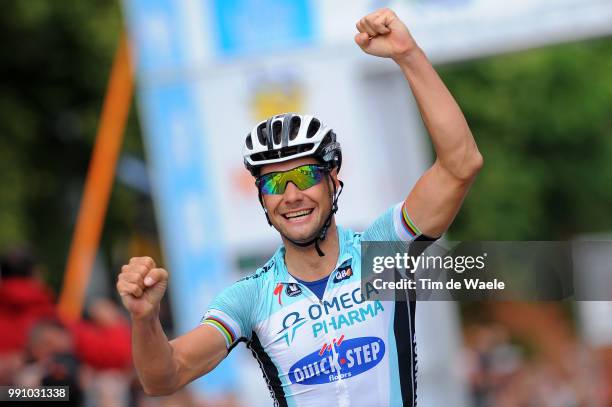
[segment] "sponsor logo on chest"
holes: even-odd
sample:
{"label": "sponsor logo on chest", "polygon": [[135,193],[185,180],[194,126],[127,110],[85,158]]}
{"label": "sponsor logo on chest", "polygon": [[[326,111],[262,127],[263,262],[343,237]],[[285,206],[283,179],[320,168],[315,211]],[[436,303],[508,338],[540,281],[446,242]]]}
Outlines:
{"label": "sponsor logo on chest", "polygon": [[281,328],[277,331],[278,338],[273,342],[284,341],[289,347],[298,334],[302,333],[302,327],[309,323],[312,337],[316,338],[324,334],[349,328],[357,324],[373,322],[385,310],[380,300],[370,301],[365,301],[359,286],[351,291],[345,292],[328,300],[324,300],[319,303],[312,303],[306,307],[286,313],[280,321]]}
{"label": "sponsor logo on chest", "polygon": [[289,376],[292,383],[303,385],[312,385],[329,383],[353,377],[372,369],[382,360],[385,354],[385,342],[380,338],[371,336],[346,339],[342,335],[338,340],[334,339],[332,344],[325,344],[322,349],[310,353],[292,365],[289,371]]}

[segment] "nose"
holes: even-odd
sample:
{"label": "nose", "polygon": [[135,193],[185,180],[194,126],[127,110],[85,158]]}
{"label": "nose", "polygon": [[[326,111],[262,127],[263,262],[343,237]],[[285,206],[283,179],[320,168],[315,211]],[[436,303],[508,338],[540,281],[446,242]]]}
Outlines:
{"label": "nose", "polygon": [[283,195],[283,199],[287,202],[292,202],[299,201],[301,198],[301,192],[294,183],[290,182],[288,182],[286,186],[285,191]]}

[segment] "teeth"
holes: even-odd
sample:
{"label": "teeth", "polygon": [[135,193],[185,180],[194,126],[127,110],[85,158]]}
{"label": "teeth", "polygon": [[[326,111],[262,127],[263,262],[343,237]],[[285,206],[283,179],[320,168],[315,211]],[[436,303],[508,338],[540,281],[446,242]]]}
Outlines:
{"label": "teeth", "polygon": [[290,213],[288,214],[283,215],[288,219],[294,218],[307,215],[311,213],[312,211],[312,209],[307,209],[309,210],[304,210]]}

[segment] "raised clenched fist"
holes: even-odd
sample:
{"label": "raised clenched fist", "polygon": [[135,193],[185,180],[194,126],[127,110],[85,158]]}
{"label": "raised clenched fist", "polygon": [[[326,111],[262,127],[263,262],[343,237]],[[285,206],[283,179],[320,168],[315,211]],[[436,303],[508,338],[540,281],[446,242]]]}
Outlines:
{"label": "raised clenched fist", "polygon": [[418,47],[415,41],[406,26],[397,16],[393,11],[387,8],[383,8],[365,16],[357,22],[356,27],[359,33],[355,35],[355,41],[363,51],[369,54],[381,57],[387,57],[396,60],[408,55]]}
{"label": "raised clenched fist", "polygon": [[152,258],[148,257],[135,257],[130,259],[129,264],[123,266],[117,280],[117,290],[120,295],[124,305],[134,319],[140,319],[157,316],[160,302],[166,290],[168,283],[168,272],[162,268],[158,268]]}

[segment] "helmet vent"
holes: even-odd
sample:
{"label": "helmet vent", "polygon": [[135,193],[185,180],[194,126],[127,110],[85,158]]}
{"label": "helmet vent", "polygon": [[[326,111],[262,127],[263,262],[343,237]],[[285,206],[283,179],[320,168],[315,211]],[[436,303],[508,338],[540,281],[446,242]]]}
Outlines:
{"label": "helmet vent", "polygon": [[274,121],[272,128],[273,137],[273,141],[275,145],[279,145],[281,142],[281,140],[282,122],[277,120],[278,121]]}
{"label": "helmet vent", "polygon": [[254,149],[253,148],[253,144],[251,134],[249,133],[246,138],[245,144],[246,142],[246,147],[250,150]]}
{"label": "helmet vent", "polygon": [[267,145],[265,129],[266,125],[266,123],[264,122],[257,127],[257,137],[260,145]]}
{"label": "helmet vent", "polygon": [[297,137],[301,123],[301,120],[299,116],[293,116],[290,123],[289,136],[289,140],[292,141]]}
{"label": "helmet vent", "polygon": [[279,150],[266,151],[259,153],[250,155],[250,157],[253,162],[266,161],[268,160],[294,156],[300,153],[310,151],[314,147],[314,143],[308,143],[302,145],[286,148]]}
{"label": "helmet vent", "polygon": [[313,118],[309,124],[308,130],[307,131],[306,138],[311,138],[315,136],[321,125],[320,121],[318,119],[314,118]]}

